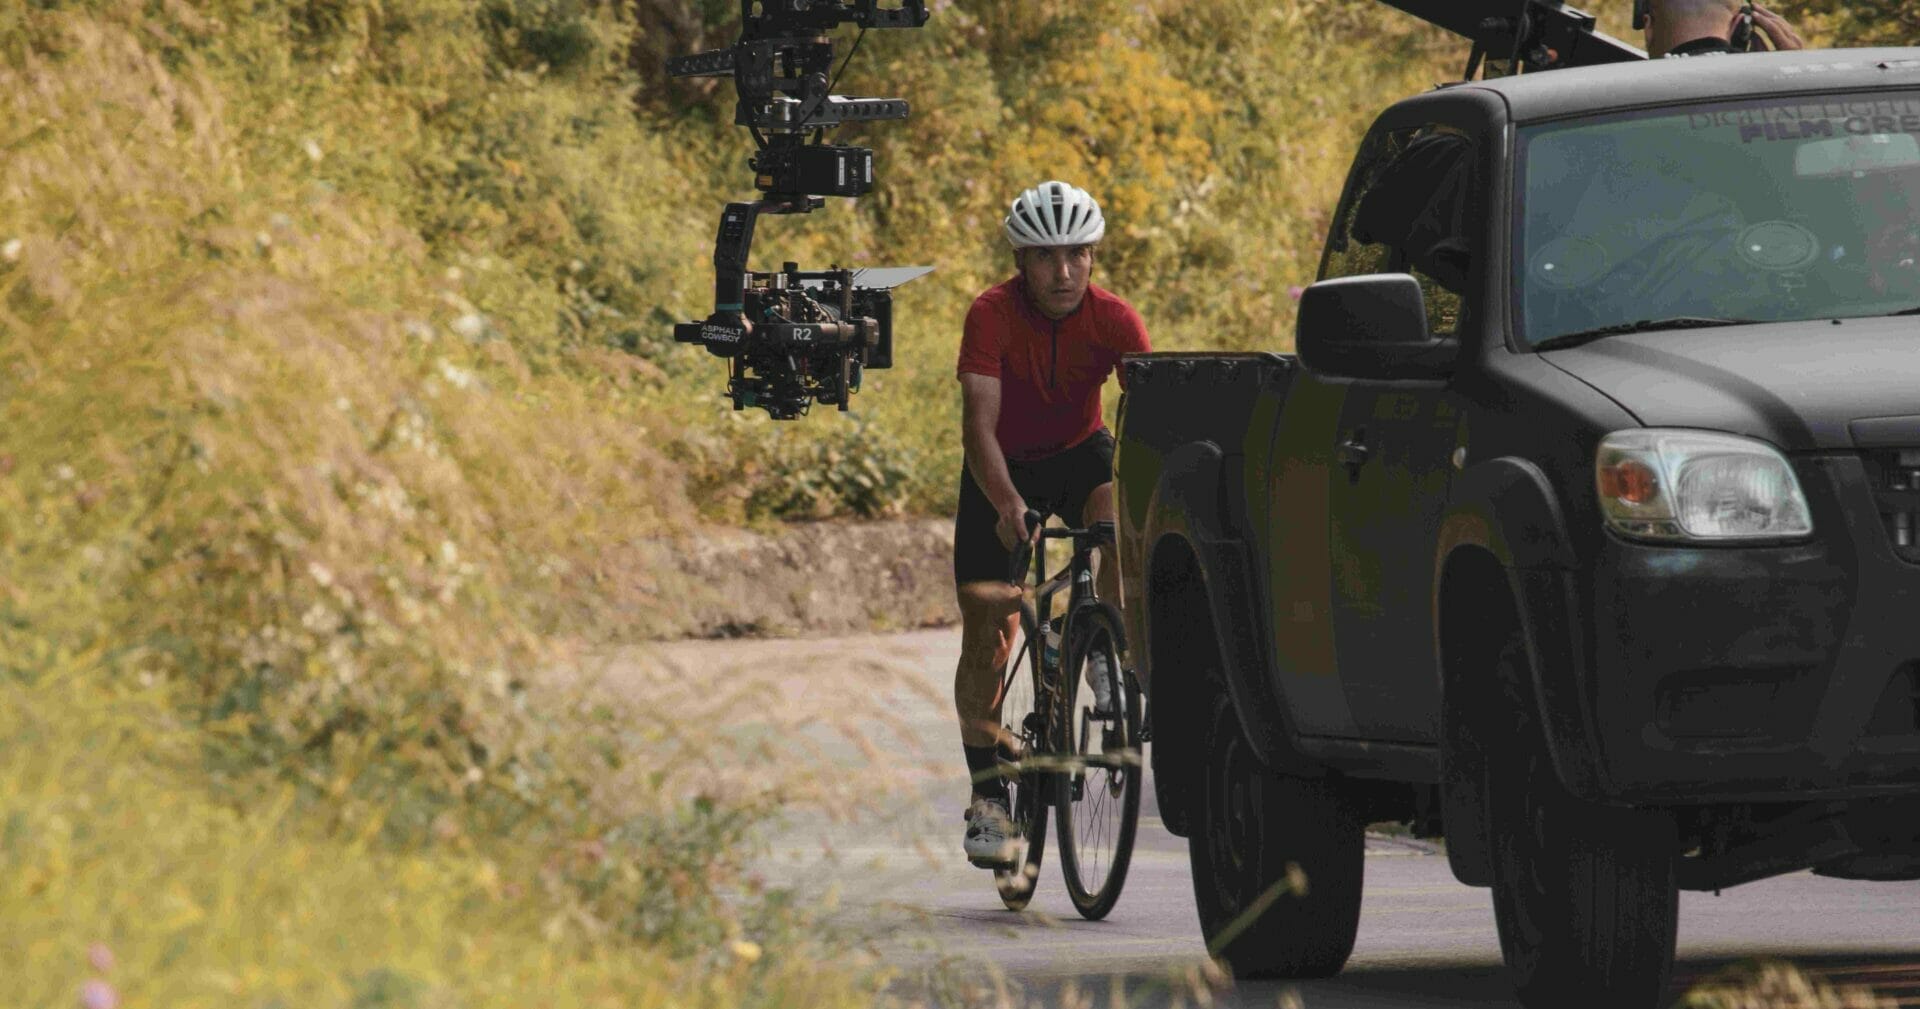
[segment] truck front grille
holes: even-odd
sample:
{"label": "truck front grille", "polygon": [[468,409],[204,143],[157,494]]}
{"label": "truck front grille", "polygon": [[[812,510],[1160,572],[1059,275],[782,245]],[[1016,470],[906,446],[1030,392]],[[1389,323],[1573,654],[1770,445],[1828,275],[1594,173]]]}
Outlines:
{"label": "truck front grille", "polygon": [[1890,543],[1897,556],[1910,563],[1920,564],[1920,449],[1885,449],[1864,453],[1865,465],[1874,490],[1879,512]]}

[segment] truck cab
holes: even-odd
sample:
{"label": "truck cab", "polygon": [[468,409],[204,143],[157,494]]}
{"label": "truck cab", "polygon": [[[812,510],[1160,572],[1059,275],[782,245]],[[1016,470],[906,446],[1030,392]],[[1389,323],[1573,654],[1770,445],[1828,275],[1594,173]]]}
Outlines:
{"label": "truck cab", "polygon": [[[1444,838],[1457,877],[1492,889],[1504,953],[1528,1006],[1654,1005],[1672,964],[1678,889],[1716,889],[1803,868],[1854,879],[1920,879],[1920,623],[1907,615],[1920,598],[1920,59],[1920,50],[1854,50],[1674,60],[1461,83],[1404,101],[1383,112],[1361,144],[1326,241],[1319,280],[1302,295],[1294,353],[1154,354],[1130,359],[1117,458],[1120,558],[1133,662],[1150,698],[1163,820],[1189,839],[1203,928],[1240,974],[1310,976],[1340,969],[1357,923],[1363,825],[1391,819]],[[1305,895],[1259,903],[1291,864],[1315,880]]]}

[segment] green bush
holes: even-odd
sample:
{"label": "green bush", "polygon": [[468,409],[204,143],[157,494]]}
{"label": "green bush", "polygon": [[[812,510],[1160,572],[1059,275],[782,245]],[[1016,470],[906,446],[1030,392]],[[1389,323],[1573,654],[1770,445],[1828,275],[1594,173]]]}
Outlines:
{"label": "green bush", "polygon": [[606,57],[612,37],[584,0],[485,0],[478,14],[500,65],[516,70],[567,74],[589,69]]}
{"label": "green bush", "polygon": [[783,433],[756,442],[747,458],[757,458],[759,478],[746,500],[747,518],[810,519],[848,514],[863,518],[880,518],[901,515],[910,503],[919,469],[915,455],[890,434],[865,421],[827,427],[821,435],[802,438]]}

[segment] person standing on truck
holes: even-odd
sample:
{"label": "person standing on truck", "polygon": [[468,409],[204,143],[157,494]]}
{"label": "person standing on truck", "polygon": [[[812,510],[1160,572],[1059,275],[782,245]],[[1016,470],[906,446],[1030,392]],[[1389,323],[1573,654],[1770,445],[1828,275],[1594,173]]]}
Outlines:
{"label": "person standing on truck", "polygon": [[[1009,581],[1014,550],[1039,534],[1024,520],[1028,509],[1086,523],[1114,520],[1113,471],[1114,440],[1102,421],[1102,388],[1125,354],[1150,350],[1144,322],[1129,302],[1089,282],[1106,223],[1099,205],[1087,192],[1064,182],[1047,180],[1015,198],[1003,225],[1017,267],[1014,276],[978,295],[965,319],[957,370],[963,397],[963,464],[953,558],[963,637],[955,681],[955,705],[973,786],[963,846],[968,860],[979,867],[1005,868],[1019,857],[999,761],[1016,756],[1001,735],[999,687],[1018,626],[1019,588]],[[1108,600],[1119,601],[1117,571],[1103,551],[1097,591]],[[1106,677],[1095,676],[1095,707],[1106,708]]]}
{"label": "person standing on truck", "polygon": [[1738,40],[1762,37],[1773,50],[1797,50],[1805,48],[1805,42],[1787,21],[1759,4],[1743,5],[1736,0],[1652,0],[1644,9],[1646,50],[1651,58],[1678,57],[1733,53],[1749,51]]}

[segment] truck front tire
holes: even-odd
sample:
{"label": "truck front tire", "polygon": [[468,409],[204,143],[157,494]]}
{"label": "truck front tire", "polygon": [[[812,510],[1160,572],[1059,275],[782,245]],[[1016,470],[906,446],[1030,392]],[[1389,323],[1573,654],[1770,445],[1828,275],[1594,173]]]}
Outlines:
{"label": "truck front tire", "polygon": [[1503,954],[1522,1004],[1531,1009],[1651,1009],[1660,1004],[1673,961],[1677,921],[1676,859],[1678,854],[1674,820],[1663,812],[1611,807],[1584,801],[1568,793],[1556,776],[1525,685],[1531,682],[1524,643],[1516,632],[1500,652],[1498,673],[1505,697],[1493,715],[1485,770],[1486,832],[1491,851],[1493,903]]}
{"label": "truck front tire", "polygon": [[1239,978],[1307,978],[1333,976],[1345,965],[1354,945],[1362,893],[1364,842],[1363,826],[1335,780],[1278,774],[1261,761],[1246,741],[1228,700],[1217,698],[1208,726],[1200,822],[1188,838],[1198,916],[1210,951]]}

